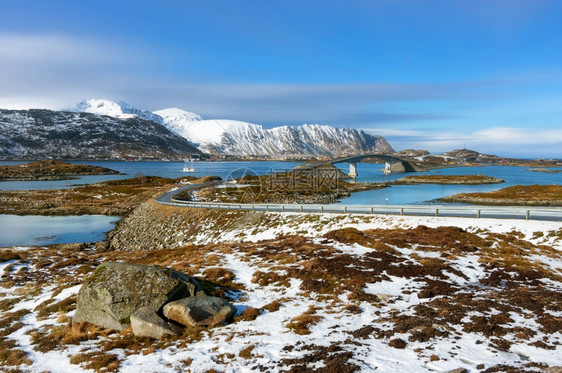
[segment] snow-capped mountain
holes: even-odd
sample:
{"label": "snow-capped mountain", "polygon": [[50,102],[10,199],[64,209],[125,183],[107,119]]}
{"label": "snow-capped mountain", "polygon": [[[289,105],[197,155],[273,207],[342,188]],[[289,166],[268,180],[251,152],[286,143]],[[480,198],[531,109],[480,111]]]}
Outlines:
{"label": "snow-capped mountain", "polygon": [[393,152],[392,148],[383,137],[369,134],[352,128],[337,128],[326,125],[317,125],[283,126],[265,130],[261,125],[232,120],[204,120],[197,114],[174,108],[166,109],[152,112],[134,108],[122,102],[116,103],[106,100],[94,100],[86,100],[76,106],[75,111],[83,111],[122,118],[128,118],[134,115],[160,123],[172,131],[182,136],[195,145],[203,152],[214,154],[224,154],[242,156],[276,157],[285,156],[307,156],[311,155],[340,156],[368,152]]}
{"label": "snow-capped mountain", "polygon": [[149,111],[135,108],[122,101],[116,103],[112,101],[104,99],[91,99],[87,100],[84,100],[76,105],[72,110],[78,112],[85,112],[100,115],[105,115],[117,118],[124,119],[134,118],[137,117],[141,119],[150,120],[154,121],[160,124],[163,124],[162,118]]}
{"label": "snow-capped mountain", "polygon": [[[79,159],[97,159],[141,157],[180,159],[202,154],[186,140],[156,122],[139,118],[136,113],[122,119],[104,115],[63,111],[39,110],[0,110],[0,159],[33,159],[56,158]],[[117,109],[111,104],[111,110]]]}

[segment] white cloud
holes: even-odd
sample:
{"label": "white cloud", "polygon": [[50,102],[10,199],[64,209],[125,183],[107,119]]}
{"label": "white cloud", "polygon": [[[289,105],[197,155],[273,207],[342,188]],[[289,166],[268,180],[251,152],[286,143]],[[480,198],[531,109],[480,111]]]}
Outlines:
{"label": "white cloud", "polygon": [[131,77],[125,75],[119,76],[119,72],[132,66],[131,61],[135,61],[135,54],[122,48],[92,39],[71,37],[58,35],[0,33],[0,107],[13,109],[36,108],[47,108],[58,109],[85,97],[94,96],[114,89],[117,84],[122,84]]}
{"label": "white cloud", "polygon": [[97,65],[103,63],[114,63],[120,60],[122,61],[122,57],[115,48],[93,39],[83,38],[77,38],[56,34],[47,35],[43,34],[26,34],[0,33],[0,60],[4,63],[31,64],[54,64],[58,65],[65,64]]}
{"label": "white cloud", "polygon": [[392,130],[388,131],[376,129],[367,132],[387,136],[390,143],[397,149],[413,148],[429,150],[436,153],[465,147],[482,152],[514,157],[537,156],[546,156],[559,158],[562,154],[562,129],[519,128],[515,127],[490,127],[484,129],[471,132],[409,131]]}
{"label": "white cloud", "polygon": [[383,136],[391,136],[412,137],[424,137],[428,134],[421,131],[413,130],[406,130],[387,128],[382,128],[378,127],[375,129],[367,128],[369,129],[363,128],[362,130],[366,132]]}

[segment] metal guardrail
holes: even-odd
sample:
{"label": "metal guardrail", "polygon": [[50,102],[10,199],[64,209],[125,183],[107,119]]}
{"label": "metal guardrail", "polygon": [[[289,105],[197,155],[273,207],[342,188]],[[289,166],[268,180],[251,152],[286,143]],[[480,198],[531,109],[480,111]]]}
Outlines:
{"label": "metal guardrail", "polygon": [[342,204],[332,205],[310,204],[274,204],[252,203],[244,204],[230,203],[185,201],[174,198],[178,194],[187,190],[202,188],[207,184],[194,184],[171,191],[159,197],[156,202],[171,206],[225,210],[278,212],[295,213],[330,213],[353,214],[379,214],[409,216],[431,216],[454,217],[487,218],[502,218],[562,221],[562,207],[501,206],[463,205],[352,205]]}

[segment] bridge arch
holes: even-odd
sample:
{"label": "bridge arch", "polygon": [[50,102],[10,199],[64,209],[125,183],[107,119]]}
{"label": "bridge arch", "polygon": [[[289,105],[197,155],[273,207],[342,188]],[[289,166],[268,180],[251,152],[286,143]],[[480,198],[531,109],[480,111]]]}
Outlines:
{"label": "bridge arch", "polygon": [[385,161],[385,172],[391,172],[391,167],[392,163],[401,163],[404,168],[404,172],[412,172],[417,170],[409,161],[399,158],[393,156],[376,153],[368,153],[364,154],[344,157],[322,162],[311,164],[300,168],[313,168],[320,167],[326,165],[334,165],[340,163],[349,163],[350,166],[348,175],[352,178],[356,178],[358,176],[356,164],[360,162],[365,159],[373,158],[380,159]]}

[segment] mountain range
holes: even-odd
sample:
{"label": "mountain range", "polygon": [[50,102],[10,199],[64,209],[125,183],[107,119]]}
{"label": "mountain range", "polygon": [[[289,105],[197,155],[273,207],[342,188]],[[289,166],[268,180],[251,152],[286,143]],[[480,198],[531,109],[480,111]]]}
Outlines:
{"label": "mountain range", "polygon": [[0,159],[44,159],[48,158],[75,159],[124,159],[131,158],[180,159],[192,156],[200,156],[201,152],[183,138],[173,133],[163,126],[153,121],[141,119],[137,115],[121,119],[109,116],[86,113],[37,109],[25,110],[10,110],[0,109]]}
{"label": "mountain range", "polygon": [[0,109],[0,159],[39,159],[44,158],[93,159],[158,158],[179,159],[206,154],[239,157],[280,158],[327,156],[334,157],[369,152],[393,152],[392,148],[383,137],[369,134],[352,128],[340,128],[324,125],[283,126],[266,129],[261,125],[228,119],[204,120],[197,114],[174,108],[165,109],[153,112],[133,107],[123,102],[115,102],[103,99],[83,100],[73,108],[66,111],[55,111],[42,109],[16,110]]}
{"label": "mountain range", "polygon": [[175,108],[171,108],[152,112],[135,108],[123,102],[116,103],[108,100],[100,99],[91,99],[80,102],[73,110],[120,118],[131,118],[135,117],[154,121],[163,125],[173,132],[183,137],[193,144],[203,153],[277,158],[287,156],[339,156],[369,152],[393,152],[392,148],[383,137],[368,134],[363,131],[350,128],[338,128],[326,125],[308,124],[297,126],[283,126],[265,129],[260,125],[235,120],[219,119],[204,120],[197,114]]}

